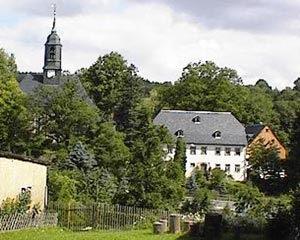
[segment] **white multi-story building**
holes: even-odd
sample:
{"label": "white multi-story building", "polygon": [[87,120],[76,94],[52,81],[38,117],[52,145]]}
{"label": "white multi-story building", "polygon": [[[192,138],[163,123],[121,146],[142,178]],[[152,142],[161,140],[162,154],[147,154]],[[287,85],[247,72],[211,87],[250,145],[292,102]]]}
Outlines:
{"label": "white multi-story building", "polygon": [[[225,171],[237,181],[243,181],[246,177],[246,152],[247,140],[244,126],[229,112],[217,112],[195,111],[165,110],[161,110],[154,120],[154,123],[158,125],[163,125],[167,127],[172,135],[176,138],[183,137],[186,144],[186,155],[187,159],[186,164],[186,177],[190,176],[195,168],[198,167],[204,170],[210,170],[215,168],[219,168]],[[175,153],[175,146],[166,146],[167,155],[166,160],[173,158]]]}

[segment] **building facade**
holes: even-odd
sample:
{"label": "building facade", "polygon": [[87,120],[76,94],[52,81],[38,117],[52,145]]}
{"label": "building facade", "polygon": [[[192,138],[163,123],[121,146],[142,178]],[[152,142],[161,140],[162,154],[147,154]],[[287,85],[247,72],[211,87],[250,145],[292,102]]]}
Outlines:
{"label": "building facade", "polygon": [[251,147],[261,140],[262,140],[266,148],[270,147],[272,145],[276,147],[278,151],[279,156],[281,160],[286,160],[287,156],[287,152],[285,148],[281,142],[278,138],[276,134],[272,131],[270,127],[262,124],[257,124],[246,127],[246,131],[248,142],[247,154],[249,158],[251,154]]}
{"label": "building facade", "polygon": [[[154,120],[155,124],[166,126],[175,139],[179,137],[183,137],[186,144],[186,155],[187,159],[186,166],[186,177],[189,177],[197,167],[207,171],[211,170],[215,168],[219,168],[238,181],[243,181],[246,177],[246,150],[247,142],[245,130],[242,124],[229,112],[215,112],[193,111],[165,110],[161,110]],[[175,151],[175,146],[166,146],[165,149],[167,153],[166,160],[169,160],[174,157]]]}
{"label": "building facade", "polygon": [[30,159],[26,159],[23,157],[15,155],[0,153],[0,202],[8,198],[12,199],[16,199],[19,194],[24,191],[30,191],[31,193],[32,206],[35,204],[39,203],[42,210],[46,204],[47,198],[46,180],[47,172],[47,168],[44,164],[38,163]]}

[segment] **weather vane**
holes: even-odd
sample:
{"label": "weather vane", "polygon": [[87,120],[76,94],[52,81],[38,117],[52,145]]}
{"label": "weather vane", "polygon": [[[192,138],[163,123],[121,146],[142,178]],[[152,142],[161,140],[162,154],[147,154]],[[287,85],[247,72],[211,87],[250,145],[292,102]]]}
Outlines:
{"label": "weather vane", "polygon": [[53,9],[53,14],[54,18],[53,23],[52,31],[55,31],[55,27],[56,17],[56,5],[54,2],[51,6]]}

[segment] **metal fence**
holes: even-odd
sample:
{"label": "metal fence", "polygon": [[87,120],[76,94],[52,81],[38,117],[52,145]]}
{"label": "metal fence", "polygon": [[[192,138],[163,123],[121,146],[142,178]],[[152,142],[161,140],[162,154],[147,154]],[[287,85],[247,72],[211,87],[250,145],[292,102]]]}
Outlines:
{"label": "metal fence", "polygon": [[75,203],[61,204],[53,203],[48,206],[48,211],[58,212],[58,225],[74,231],[79,231],[91,229],[96,230],[128,230],[146,227],[153,223],[155,220],[162,219],[169,219],[169,212],[164,210],[148,209],[135,207],[94,203],[86,205]]}
{"label": "metal fence", "polygon": [[0,216],[0,232],[3,231],[9,231],[28,228],[35,227],[50,227],[57,226],[58,220],[58,215],[59,214],[55,213],[42,212],[37,215],[33,216],[32,214],[22,214],[18,213],[7,215]]}

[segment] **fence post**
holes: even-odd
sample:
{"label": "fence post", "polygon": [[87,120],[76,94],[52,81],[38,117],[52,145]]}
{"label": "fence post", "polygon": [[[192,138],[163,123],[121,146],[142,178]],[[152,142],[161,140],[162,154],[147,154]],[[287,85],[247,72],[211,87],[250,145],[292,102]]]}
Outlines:
{"label": "fence post", "polygon": [[160,222],[164,225],[162,226],[163,228],[163,232],[167,232],[168,228],[168,220],[164,219],[160,219],[159,222]]}
{"label": "fence post", "polygon": [[164,231],[164,223],[160,222],[155,222],[153,225],[153,233],[156,234],[162,234]]}
{"label": "fence post", "polygon": [[179,233],[180,231],[180,215],[176,214],[171,214],[170,217],[170,232],[173,233]]}
{"label": "fence post", "polygon": [[71,203],[69,202],[68,202],[67,217],[67,225],[69,230],[70,228],[70,222],[71,214],[70,209],[71,205],[70,207]]}

